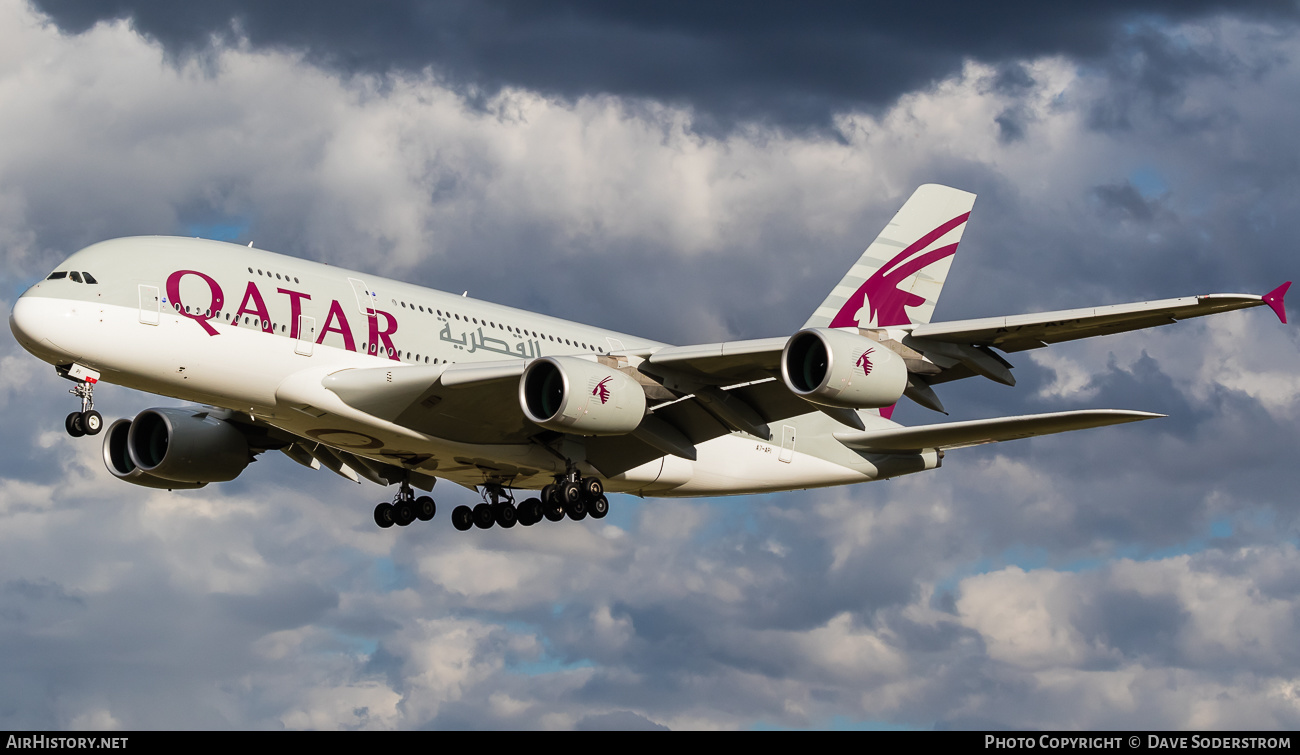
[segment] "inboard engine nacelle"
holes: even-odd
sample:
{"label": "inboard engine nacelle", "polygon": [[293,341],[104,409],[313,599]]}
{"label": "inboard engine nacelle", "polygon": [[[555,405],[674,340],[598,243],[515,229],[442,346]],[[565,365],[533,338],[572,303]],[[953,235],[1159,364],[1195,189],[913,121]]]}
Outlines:
{"label": "inboard engine nacelle", "polygon": [[520,380],[519,389],[520,404],[528,419],[546,429],[581,435],[616,435],[630,433],[640,424],[645,415],[646,399],[644,390],[637,382],[619,370],[580,358],[560,356],[540,358],[529,364]]}
{"label": "inboard engine nacelle", "polygon": [[907,370],[902,358],[877,341],[849,332],[826,328],[810,328],[795,334],[787,343],[781,358],[781,371],[784,382],[791,391],[811,402],[827,406],[856,409],[885,407],[896,403],[902,396],[907,384]]}
{"label": "inboard engine nacelle", "polygon": [[195,411],[176,408],[156,408],[143,411],[133,420],[118,420],[109,428],[104,441],[103,456],[109,471],[119,478],[142,486],[171,489],[189,489],[201,487],[207,483],[229,481],[238,476],[252,459],[250,449],[242,433],[229,423]]}

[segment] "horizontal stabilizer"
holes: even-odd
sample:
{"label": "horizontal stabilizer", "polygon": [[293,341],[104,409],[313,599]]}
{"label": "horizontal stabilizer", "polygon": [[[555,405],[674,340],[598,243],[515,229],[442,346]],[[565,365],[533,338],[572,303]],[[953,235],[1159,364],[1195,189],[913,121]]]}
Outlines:
{"label": "horizontal stabilizer", "polygon": [[860,432],[838,432],[833,436],[848,447],[858,450],[882,453],[915,451],[934,448],[949,449],[1137,421],[1166,416],[1147,412],[1120,410],[1082,410],[1062,412],[946,423]]}

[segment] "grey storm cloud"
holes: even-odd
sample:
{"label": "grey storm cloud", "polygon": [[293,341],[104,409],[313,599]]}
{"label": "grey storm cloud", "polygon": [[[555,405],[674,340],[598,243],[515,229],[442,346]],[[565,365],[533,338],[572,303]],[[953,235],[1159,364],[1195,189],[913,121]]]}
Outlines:
{"label": "grey storm cloud", "polygon": [[[1290,0],[1119,0],[1065,5],[1023,1],[984,3],[945,0],[923,4],[841,2],[720,4],[673,1],[647,4],[575,0],[541,3],[519,0],[385,3],[382,9],[348,2],[257,2],[218,0],[195,6],[145,0],[36,0],[36,5],[64,28],[77,33],[102,20],[129,17],[138,30],[159,40],[177,55],[203,51],[215,39],[243,38],[255,46],[302,50],[314,61],[348,70],[433,69],[455,86],[486,89],[516,86],[565,97],[602,93],[688,105],[697,111],[697,126],[751,119],[782,125],[826,125],[834,111],[880,107],[956,72],[967,58],[995,64],[1054,54],[1093,62],[1120,48],[1135,48],[1152,64],[1140,67],[1144,86],[1165,91],[1178,79],[1224,62],[1180,53],[1155,30],[1155,22],[1181,22],[1220,14],[1292,25],[1300,12]],[[1001,119],[1004,137],[1014,140],[1023,128],[1012,110]],[[1123,121],[1122,111],[1099,111],[1099,122]],[[1001,83],[1014,87],[1014,72]]]}

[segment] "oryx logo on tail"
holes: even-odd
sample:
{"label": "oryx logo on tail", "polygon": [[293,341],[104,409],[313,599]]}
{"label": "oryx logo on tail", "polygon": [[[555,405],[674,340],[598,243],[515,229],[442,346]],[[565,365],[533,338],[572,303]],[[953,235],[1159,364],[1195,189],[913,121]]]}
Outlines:
{"label": "oryx logo on tail", "polygon": [[926,303],[926,298],[903,288],[903,283],[930,265],[952,256],[958,247],[956,242],[933,248],[929,248],[951,231],[961,227],[967,220],[970,213],[966,212],[936,227],[911,244],[874,272],[845,303],[830,323],[830,327],[884,327],[913,323],[904,307],[916,307]]}
{"label": "oryx logo on tail", "polygon": [[598,397],[602,404],[606,404],[611,396],[607,385],[612,379],[612,375],[600,381],[592,391],[592,395]]}

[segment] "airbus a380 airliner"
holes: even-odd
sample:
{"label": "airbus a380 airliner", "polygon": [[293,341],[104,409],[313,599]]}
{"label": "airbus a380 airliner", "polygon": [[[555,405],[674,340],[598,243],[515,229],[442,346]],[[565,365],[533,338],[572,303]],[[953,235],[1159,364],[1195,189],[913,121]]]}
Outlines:
{"label": "airbus a380 airliner", "polygon": [[[1012,386],[1011,364],[1001,355],[1064,341],[1145,328],[1218,312],[1268,304],[1285,324],[1284,284],[1266,295],[1219,294],[1025,315],[932,323],[931,317],[976,196],[940,185],[922,185],[793,336],[686,346],[671,345],[234,244],[189,238],[143,237],[104,241],[77,252],[15,302],[9,324],[22,346],[72,381],[82,407],[66,417],[66,429],[75,436],[100,434],[104,420],[94,408],[93,389],[100,379],[202,405],[195,408],[152,408],[108,426],[103,445],[104,463],[116,477],[149,488],[188,489],[234,479],[263,451],[278,450],[299,463],[399,488],[392,501],[377,505],[373,518],[382,528],[434,517],[434,499],[414,494],[444,478],[481,492],[484,503],[451,512],[460,530],[606,516],[606,491],[651,496],[697,496],[781,491],[870,481],[937,468],[948,449],[1159,417],[1139,411],[1087,410],[904,427],[889,418],[901,397],[943,413],[934,385],[977,375]],[[539,490],[541,494],[515,505],[513,490]]]}

